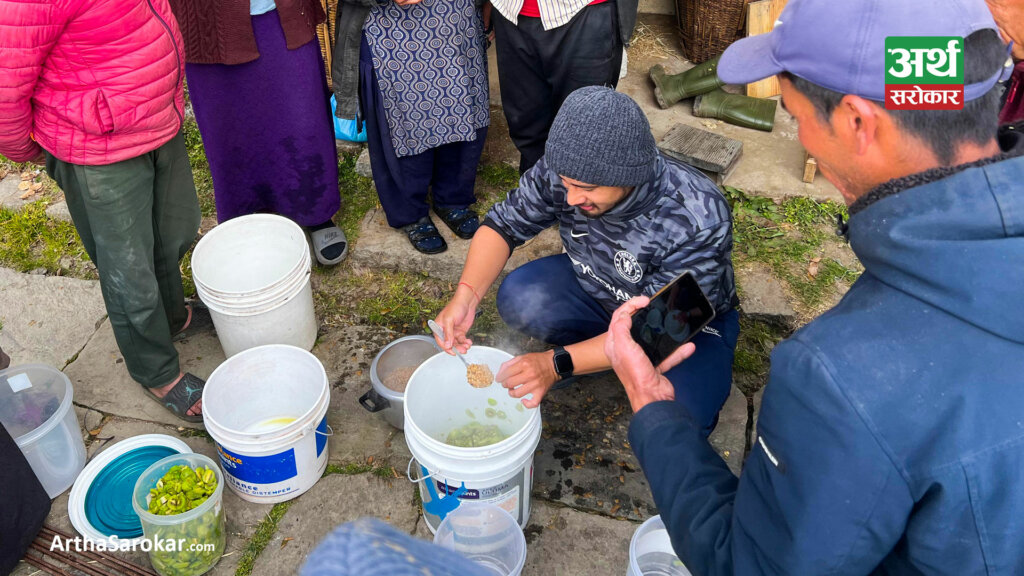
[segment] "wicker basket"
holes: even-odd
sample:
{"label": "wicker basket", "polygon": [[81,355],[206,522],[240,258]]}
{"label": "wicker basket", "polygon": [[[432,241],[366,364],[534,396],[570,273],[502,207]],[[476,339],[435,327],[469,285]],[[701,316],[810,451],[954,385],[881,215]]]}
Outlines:
{"label": "wicker basket", "polygon": [[726,47],[736,40],[743,25],[747,0],[676,0],[676,12],[681,35],[683,54],[690,62],[701,63],[722,53]]}

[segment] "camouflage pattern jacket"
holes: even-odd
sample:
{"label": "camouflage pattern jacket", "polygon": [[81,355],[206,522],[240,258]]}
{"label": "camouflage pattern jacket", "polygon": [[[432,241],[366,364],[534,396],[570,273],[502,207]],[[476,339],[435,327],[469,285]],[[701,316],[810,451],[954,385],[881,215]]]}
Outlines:
{"label": "camouflage pattern jacket", "polygon": [[634,295],[652,295],[684,271],[692,271],[717,312],[721,314],[738,305],[731,259],[732,241],[731,218],[728,203],[717,186],[696,169],[660,155],[654,180],[638,187],[612,209],[596,218],[589,218],[567,203],[567,192],[558,174],[548,168],[543,158],[521,177],[518,188],[488,212],[484,224],[499,233],[513,249],[552,225],[559,224],[562,243],[574,266],[577,278],[584,290],[610,312]]}

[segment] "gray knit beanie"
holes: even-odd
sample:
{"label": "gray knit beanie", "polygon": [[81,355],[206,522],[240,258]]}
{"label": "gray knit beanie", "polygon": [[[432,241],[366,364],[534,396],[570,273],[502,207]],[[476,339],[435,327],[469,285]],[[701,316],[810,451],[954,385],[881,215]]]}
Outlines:
{"label": "gray knit beanie", "polygon": [[656,146],[646,117],[637,104],[628,96],[606,87],[588,86],[576,90],[569,95],[554,119],[545,148],[545,159],[548,167],[558,174],[584,183],[601,186],[637,186],[653,179],[657,156]]}

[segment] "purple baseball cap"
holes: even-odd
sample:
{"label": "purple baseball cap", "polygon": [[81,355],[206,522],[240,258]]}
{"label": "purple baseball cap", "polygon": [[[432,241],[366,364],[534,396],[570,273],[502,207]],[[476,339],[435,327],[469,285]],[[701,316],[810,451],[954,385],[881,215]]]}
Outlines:
{"label": "purple baseball cap", "polygon": [[[772,32],[739,40],[728,47],[721,57],[717,70],[719,77],[727,83],[743,84],[757,81],[785,71],[819,86],[844,94],[850,94],[876,101],[885,101],[885,38],[891,36],[967,36],[981,29],[998,29],[984,0],[791,0],[781,14]],[[965,86],[965,100],[972,100],[986,94],[998,81],[1010,77],[1012,62],[984,81]]]}

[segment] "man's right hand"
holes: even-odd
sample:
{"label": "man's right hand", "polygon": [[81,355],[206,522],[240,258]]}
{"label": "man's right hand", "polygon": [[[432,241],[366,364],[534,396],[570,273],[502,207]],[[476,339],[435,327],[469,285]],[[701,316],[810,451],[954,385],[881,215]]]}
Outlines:
{"label": "man's right hand", "polygon": [[449,354],[453,354],[453,346],[461,353],[466,353],[472,345],[472,341],[466,336],[475,319],[477,304],[476,296],[472,289],[461,283],[457,288],[453,298],[434,320],[443,328],[446,340],[442,341],[435,336],[435,339],[440,347]]}

